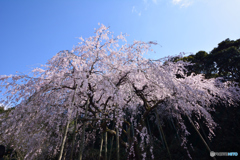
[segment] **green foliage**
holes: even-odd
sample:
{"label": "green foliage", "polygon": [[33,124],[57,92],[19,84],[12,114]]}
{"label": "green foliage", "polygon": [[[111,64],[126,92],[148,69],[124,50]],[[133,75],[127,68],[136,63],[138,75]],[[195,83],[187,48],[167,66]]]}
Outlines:
{"label": "green foliage", "polygon": [[216,68],[218,71],[218,76],[223,77],[228,80],[240,82],[240,39],[239,39],[235,41],[231,41],[228,39],[225,40],[218,44],[218,47],[213,49],[210,54],[211,55],[210,59],[216,63]]}
{"label": "green foliage", "polygon": [[194,65],[188,66],[185,67],[188,69],[188,75],[189,75],[194,72],[196,74],[205,74],[205,78],[209,79],[210,78],[222,77],[226,80],[229,81],[233,81],[240,82],[240,39],[236,40],[237,41],[227,39],[218,44],[218,47],[214,48],[208,55],[208,53],[204,51],[200,51],[198,52],[194,55],[190,55],[182,58],[176,57],[171,60],[171,61],[176,62],[182,60],[182,61],[194,63]]}
{"label": "green foliage", "polygon": [[0,106],[0,114],[4,112],[4,106]]}

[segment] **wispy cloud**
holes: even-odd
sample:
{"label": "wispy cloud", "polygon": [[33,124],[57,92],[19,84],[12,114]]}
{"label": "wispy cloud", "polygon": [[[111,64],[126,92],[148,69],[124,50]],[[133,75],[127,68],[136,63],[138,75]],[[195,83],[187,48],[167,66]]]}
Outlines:
{"label": "wispy cloud", "polygon": [[139,16],[141,16],[147,9],[148,11],[149,6],[152,4],[153,4],[157,5],[160,0],[142,0],[142,3],[134,6],[132,8],[132,13],[134,13],[138,15]]}
{"label": "wispy cloud", "polygon": [[172,0],[172,2],[174,5],[178,5],[182,8],[183,7],[187,7],[191,5],[192,4],[192,0]]}
{"label": "wispy cloud", "polygon": [[136,13],[140,16],[141,16],[141,12],[142,11],[138,12],[135,6],[133,6],[132,9],[132,13]]}
{"label": "wispy cloud", "polygon": [[181,4],[180,8],[181,7],[187,7],[191,5],[192,3],[193,2],[189,2]]}
{"label": "wispy cloud", "polygon": [[144,10],[147,10],[149,6],[148,0],[143,0],[144,4]]}
{"label": "wispy cloud", "polygon": [[132,14],[135,10],[136,12],[135,6],[133,6],[132,9]]}
{"label": "wispy cloud", "polygon": [[178,4],[183,0],[172,0],[172,3],[176,5],[177,4]]}
{"label": "wispy cloud", "polygon": [[157,4],[157,0],[152,0],[154,4]]}

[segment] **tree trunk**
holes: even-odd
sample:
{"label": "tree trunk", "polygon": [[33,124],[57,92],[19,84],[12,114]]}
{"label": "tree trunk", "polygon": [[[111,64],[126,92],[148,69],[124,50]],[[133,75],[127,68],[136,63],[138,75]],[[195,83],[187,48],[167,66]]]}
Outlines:
{"label": "tree trunk", "polygon": [[117,126],[116,131],[116,142],[117,156],[117,160],[120,160],[119,151],[119,130]]}
{"label": "tree trunk", "polygon": [[[85,131],[86,123],[84,120],[83,125],[83,127],[81,139],[81,144],[79,154],[78,160],[82,160],[82,155],[84,146],[85,136]],[[89,105],[89,98],[88,98],[85,112],[85,117],[87,117],[87,113]]]}
{"label": "tree trunk", "polygon": [[159,131],[160,137],[162,144],[163,148],[165,148],[165,147],[162,134],[160,127],[160,122],[159,118],[157,114],[157,112],[155,109],[155,114],[157,121],[157,126]]}
{"label": "tree trunk", "polygon": [[210,148],[211,147],[210,142],[208,139],[208,138],[201,124],[201,122],[199,122],[200,127],[206,140],[209,147]]}
{"label": "tree trunk", "polygon": [[134,143],[134,148],[135,156],[136,160],[140,160],[141,158],[140,157],[140,153],[139,149],[138,144],[135,140]]}
{"label": "tree trunk", "polygon": [[150,140],[150,144],[153,145],[153,142],[152,135],[149,123],[148,118],[146,118],[147,122],[148,131],[149,131]]}
{"label": "tree trunk", "polygon": [[99,160],[101,160],[101,158],[102,154],[101,156],[102,152],[103,140],[103,132],[101,135],[101,142],[100,147]]}
{"label": "tree trunk", "polygon": [[[111,144],[110,151],[109,160],[111,160],[112,147],[113,145],[114,136],[112,136],[111,140]],[[114,128],[113,130],[115,130]]]}
{"label": "tree trunk", "polygon": [[65,143],[66,139],[69,126],[70,122],[71,115],[72,109],[72,105],[74,104],[76,91],[77,87],[77,86],[76,84],[76,88],[74,92],[73,99],[72,97],[72,102],[70,108],[70,112],[69,116],[70,116],[68,120],[67,121],[66,127],[65,128],[64,135],[61,147],[60,154],[58,160],[61,160],[62,156]]}
{"label": "tree trunk", "polygon": [[62,158],[63,150],[65,145],[67,134],[67,133],[69,126],[70,120],[68,120],[65,128],[64,135],[61,147],[60,154],[58,160],[61,160]]}
{"label": "tree trunk", "polygon": [[[204,144],[209,152],[210,154],[211,150],[202,136],[198,130],[195,126],[193,122],[187,114],[186,115],[188,118],[190,122],[194,128],[197,132],[201,139]],[[215,160],[217,159],[215,157],[211,157]]]}
{"label": "tree trunk", "polygon": [[67,148],[65,148],[64,157],[63,155],[63,160],[65,160],[67,152]]}
{"label": "tree trunk", "polygon": [[75,143],[76,133],[77,124],[78,116],[78,111],[77,114],[74,124],[74,133],[72,141],[72,145],[71,150],[70,160],[73,160],[73,152]]}
{"label": "tree trunk", "polygon": [[157,112],[155,109],[155,113],[157,120],[157,122],[158,124],[163,137],[164,142],[166,146],[169,156],[170,160],[172,159],[171,156],[168,146],[166,140],[163,130],[160,123],[159,118],[157,114]]}
{"label": "tree trunk", "polygon": [[107,160],[107,132],[105,132],[105,160]]}
{"label": "tree trunk", "polygon": [[177,138],[179,141],[180,143],[180,138],[178,134],[177,130],[174,123],[173,119],[172,118],[170,119],[175,131],[176,131],[176,134]]}

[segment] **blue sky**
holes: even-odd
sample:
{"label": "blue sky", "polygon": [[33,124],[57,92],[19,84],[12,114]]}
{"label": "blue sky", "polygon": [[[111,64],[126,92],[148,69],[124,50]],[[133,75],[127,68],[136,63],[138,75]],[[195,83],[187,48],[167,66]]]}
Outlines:
{"label": "blue sky", "polygon": [[194,53],[194,54],[200,50],[211,51],[220,42],[228,38],[235,40],[240,38],[240,8],[240,0],[100,0],[18,0],[0,0],[0,75],[4,75],[15,74],[16,71],[27,73],[34,67],[44,64],[53,56],[58,52],[62,50],[71,50],[79,41],[78,37],[87,38],[94,35],[94,28],[98,28],[98,22],[110,27],[110,31],[117,35],[121,32],[128,34],[127,40],[130,44],[134,40],[151,41],[156,41],[160,44],[152,48],[156,51],[156,54],[147,55],[146,58],[158,59],[170,55],[175,55],[181,52]]}

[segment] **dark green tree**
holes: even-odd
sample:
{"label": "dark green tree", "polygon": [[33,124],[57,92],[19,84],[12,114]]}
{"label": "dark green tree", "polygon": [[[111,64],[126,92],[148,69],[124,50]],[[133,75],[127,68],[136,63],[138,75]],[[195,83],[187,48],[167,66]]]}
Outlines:
{"label": "dark green tree", "polygon": [[4,112],[4,106],[0,106],[0,114]]}
{"label": "dark green tree", "polygon": [[188,76],[192,73],[199,74],[205,74],[205,78],[209,79],[210,78],[223,77],[225,81],[231,81],[240,82],[240,39],[236,40],[237,41],[227,39],[218,44],[218,47],[214,48],[209,54],[205,51],[201,51],[197,52],[194,56],[193,54],[185,57],[175,57],[170,60],[176,62],[182,60],[182,61],[194,63],[194,65],[185,66],[188,70]]}
{"label": "dark green tree", "polygon": [[216,64],[215,71],[217,71],[218,75],[219,76],[224,78],[224,79],[233,81],[240,82],[240,58],[240,39],[236,40],[237,41],[227,39],[226,40],[219,43],[217,48],[215,48],[211,51],[209,55],[209,59],[210,59],[212,64],[214,63]]}

